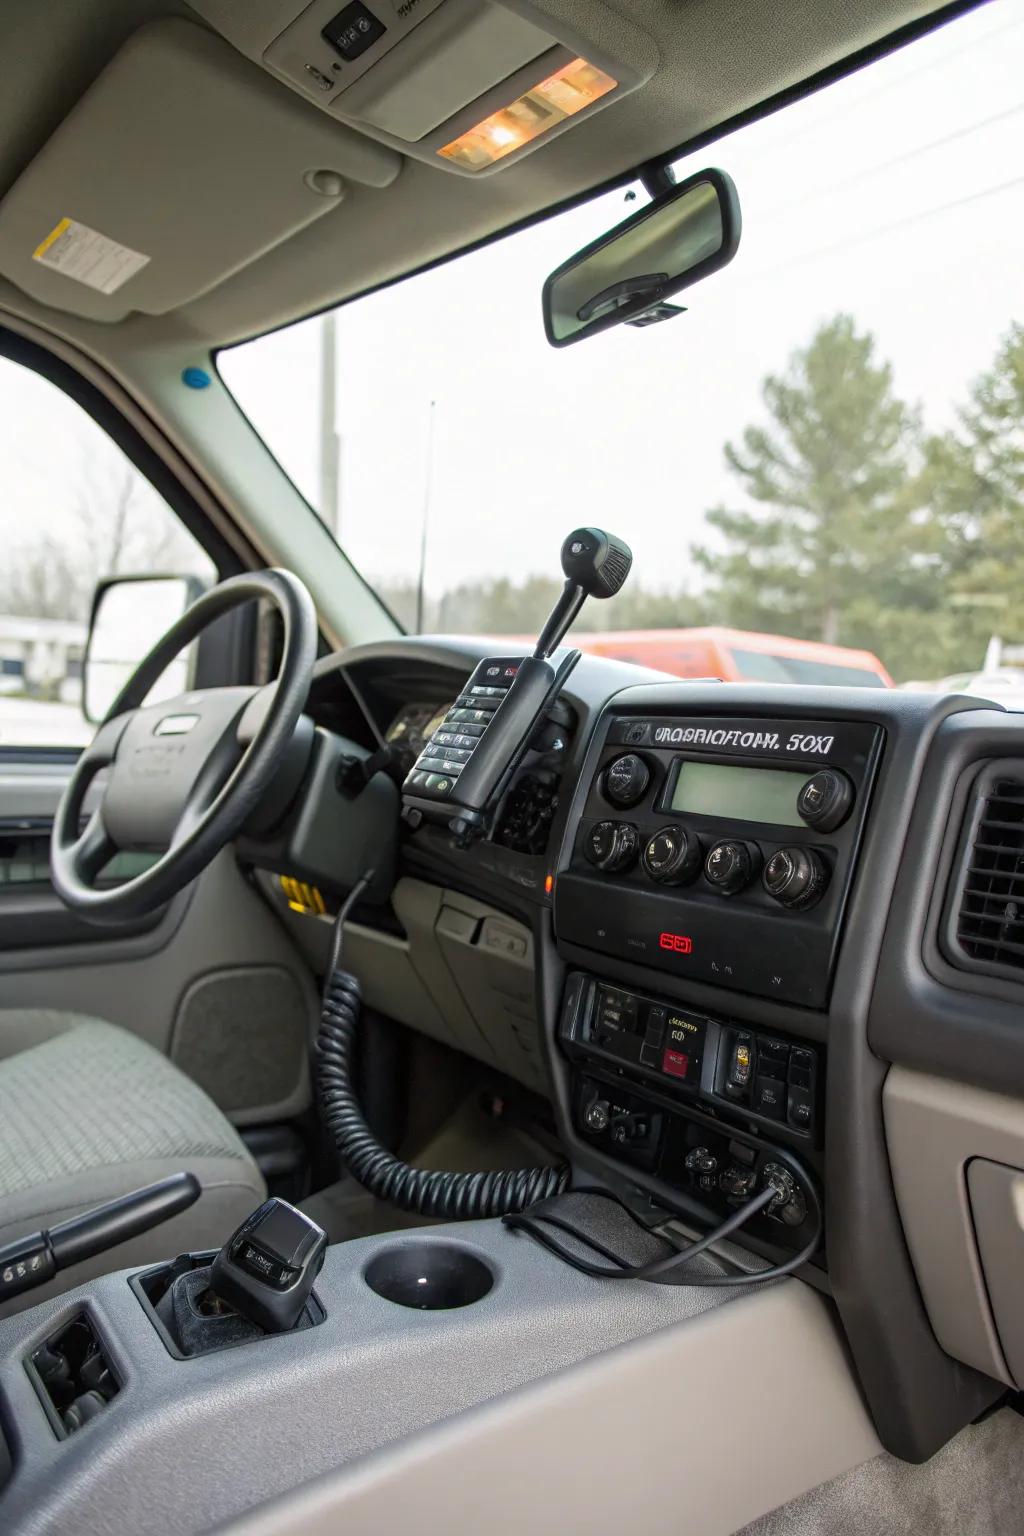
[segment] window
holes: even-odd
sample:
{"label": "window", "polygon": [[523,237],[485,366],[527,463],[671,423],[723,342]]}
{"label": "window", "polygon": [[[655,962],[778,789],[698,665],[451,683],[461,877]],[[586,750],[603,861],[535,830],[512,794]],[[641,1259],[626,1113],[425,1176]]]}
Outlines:
{"label": "window", "polygon": [[[1024,180],[1019,159],[1024,113],[1024,15],[1002,3],[979,8],[817,93],[736,130],[676,164],[679,179],[715,164],[734,176],[743,210],[742,244],[731,266],[681,296],[688,313],[645,330],[623,327],[560,352],[546,346],[539,302],[544,278],[570,254],[644,203],[642,187],[622,188],[314,319],[220,354],[222,374],[259,431],[369,579],[410,627],[524,636],[535,632],[558,590],[557,546],[574,524],[596,522],[626,537],[635,551],[633,574],[618,599],[584,607],[580,625],[610,632],[600,650],[613,655],[614,630],[684,630],[706,625],[827,644],[835,682],[865,665],[842,648],[873,654],[896,683],[932,687],[958,671],[978,690],[1024,639]],[[321,418],[321,361],[336,352],[336,419]]]}
{"label": "window", "polygon": [[94,587],[101,576],[162,573],[194,575],[207,584],[217,579],[211,560],[162,498],[90,416],[52,383],[14,361],[0,356],[0,750],[7,747],[72,747],[88,743],[94,731],[80,710],[82,659]]}

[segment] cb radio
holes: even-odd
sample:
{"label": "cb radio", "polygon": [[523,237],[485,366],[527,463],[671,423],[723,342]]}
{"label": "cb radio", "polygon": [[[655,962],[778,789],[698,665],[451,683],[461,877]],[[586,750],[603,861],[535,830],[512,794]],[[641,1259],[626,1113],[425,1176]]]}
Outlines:
{"label": "cb radio", "polygon": [[599,529],[585,526],[570,533],[561,547],[561,563],[566,583],[529,656],[493,656],[480,661],[459,697],[420,754],[403,784],[403,806],[407,818],[445,821],[458,836],[469,837],[485,833],[489,814],[500,802],[538,727],[580,657],[579,650],[570,650],[556,662],[553,657],[588,596],[606,600],[621,590],[631,568],[632,554],[625,542]]}

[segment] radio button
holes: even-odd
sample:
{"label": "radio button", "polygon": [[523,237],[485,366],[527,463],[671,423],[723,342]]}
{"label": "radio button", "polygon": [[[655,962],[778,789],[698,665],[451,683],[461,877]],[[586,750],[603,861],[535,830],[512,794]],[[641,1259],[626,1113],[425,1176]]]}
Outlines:
{"label": "radio button", "polygon": [[637,804],[643,796],[650,781],[650,771],[642,758],[632,752],[618,758],[606,769],[603,779],[603,793],[612,804],[626,808]]}
{"label": "radio button", "polygon": [[651,837],[644,848],[641,861],[645,873],[656,882],[669,885],[686,883],[695,878],[701,867],[702,858],[700,846],[696,837],[681,826],[674,825],[661,828]]}
{"label": "radio button", "polygon": [[844,773],[834,769],[822,769],[806,781],[797,798],[797,811],[803,821],[815,831],[830,832],[839,827],[848,815],[854,801],[854,791],[852,783]]}
{"label": "radio button", "polygon": [[639,835],[635,826],[625,822],[601,821],[590,828],[584,839],[584,853],[591,864],[607,873],[621,872],[635,864],[639,847]]}
{"label": "radio button", "polygon": [[805,909],[816,903],[822,895],[828,883],[829,871],[827,864],[815,851],[792,845],[778,849],[766,863],[762,878],[763,889],[782,906],[792,909]]}
{"label": "radio button", "polygon": [[725,840],[715,844],[708,853],[704,866],[705,879],[721,894],[730,895],[740,891],[754,879],[760,865],[760,854],[755,845],[739,841]]}
{"label": "radio button", "polygon": [[752,1108],[757,1113],[767,1118],[782,1121],[786,1116],[786,1085],[784,1080],[761,1073],[755,1079]]}

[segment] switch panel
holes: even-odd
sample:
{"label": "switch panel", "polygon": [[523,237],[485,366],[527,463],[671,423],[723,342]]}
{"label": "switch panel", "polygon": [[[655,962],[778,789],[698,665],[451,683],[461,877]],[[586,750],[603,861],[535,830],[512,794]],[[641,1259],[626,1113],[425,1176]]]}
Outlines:
{"label": "switch panel", "polygon": [[574,1058],[612,1063],[639,1079],[686,1098],[726,1106],[744,1117],[761,1120],[786,1140],[820,1143],[820,1100],[823,1088],[820,1048],[717,1018],[694,1009],[575,973],[569,980],[560,1030],[563,1045]]}

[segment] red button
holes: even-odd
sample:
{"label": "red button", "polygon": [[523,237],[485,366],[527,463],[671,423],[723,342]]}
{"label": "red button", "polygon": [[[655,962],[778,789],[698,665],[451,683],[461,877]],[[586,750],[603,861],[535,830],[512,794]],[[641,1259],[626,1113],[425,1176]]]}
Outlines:
{"label": "red button", "polygon": [[666,1048],[663,1054],[662,1065],[662,1071],[667,1074],[683,1078],[687,1077],[689,1064],[689,1055]]}

